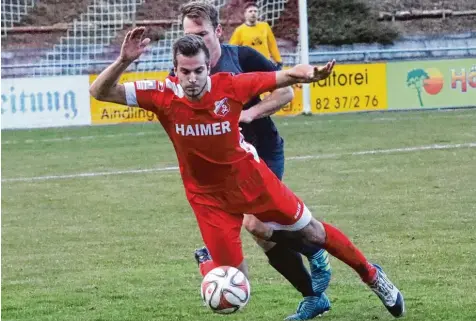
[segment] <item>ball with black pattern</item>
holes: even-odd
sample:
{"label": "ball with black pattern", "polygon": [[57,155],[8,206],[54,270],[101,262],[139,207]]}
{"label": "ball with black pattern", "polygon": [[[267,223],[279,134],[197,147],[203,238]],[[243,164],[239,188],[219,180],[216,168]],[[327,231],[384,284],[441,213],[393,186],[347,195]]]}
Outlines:
{"label": "ball with black pattern", "polygon": [[220,266],[210,271],[204,278],[201,284],[201,295],[202,299],[205,303],[213,312],[221,314],[230,314],[240,310],[248,303],[250,296],[250,285],[248,280],[244,274],[239,270],[233,267],[227,266]]}

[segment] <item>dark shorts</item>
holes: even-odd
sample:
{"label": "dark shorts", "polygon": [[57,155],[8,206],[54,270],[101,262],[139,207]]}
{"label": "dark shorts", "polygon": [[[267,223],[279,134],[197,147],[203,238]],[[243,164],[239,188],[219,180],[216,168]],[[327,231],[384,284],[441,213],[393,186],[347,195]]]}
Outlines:
{"label": "dark shorts", "polygon": [[282,180],[284,173],[284,165],[285,163],[284,148],[282,144],[281,147],[276,149],[273,151],[268,151],[265,153],[261,153],[258,149],[258,153],[260,157],[264,160],[267,165],[276,176],[281,180]]}

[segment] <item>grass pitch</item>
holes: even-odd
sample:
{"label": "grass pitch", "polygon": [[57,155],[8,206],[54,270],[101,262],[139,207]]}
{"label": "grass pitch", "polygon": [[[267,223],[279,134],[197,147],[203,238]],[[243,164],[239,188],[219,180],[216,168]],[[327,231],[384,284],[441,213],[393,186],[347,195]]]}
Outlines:
{"label": "grass pitch", "polygon": [[[244,311],[230,316],[215,315],[201,305],[199,294],[200,277],[193,259],[193,250],[202,245],[195,219],[185,199],[172,147],[159,124],[112,126],[2,132],[2,320],[124,321],[129,320],[281,320],[294,311],[300,298],[297,292],[267,264],[265,257],[247,234],[243,233],[245,251],[250,267],[252,291],[251,301]],[[429,321],[446,320],[476,321],[476,109],[444,112],[410,112],[357,114],[285,118],[276,118],[277,125],[286,143],[286,165],[285,182],[301,197],[316,216],[336,225],[348,234],[370,259],[381,264],[406,297],[407,320]],[[378,299],[359,280],[356,274],[336,259],[332,259],[333,279],[328,293],[334,307],[324,318],[329,321],[392,320]]]}

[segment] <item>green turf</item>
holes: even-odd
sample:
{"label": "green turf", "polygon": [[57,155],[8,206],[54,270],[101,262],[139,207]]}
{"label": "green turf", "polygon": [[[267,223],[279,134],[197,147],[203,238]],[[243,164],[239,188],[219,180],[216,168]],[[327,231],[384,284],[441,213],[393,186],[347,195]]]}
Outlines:
{"label": "green turf", "polygon": [[[294,310],[299,300],[299,294],[266,263],[265,257],[247,234],[243,234],[245,251],[250,265],[252,292],[250,304],[242,312],[226,317],[213,314],[201,305],[199,297],[200,278],[192,257],[193,250],[202,244],[194,217],[185,199],[179,175],[174,171],[144,173],[31,181],[2,181],[2,320],[86,320],[90,321],[161,320],[281,320]],[[277,124],[286,142],[286,156],[327,155],[323,158],[287,159],[285,182],[303,198],[315,215],[340,227],[363,249],[369,258],[381,264],[405,295],[408,313],[406,319],[422,321],[451,320],[476,321],[476,148],[462,147],[453,149],[349,155],[354,152],[421,146],[476,143],[476,109],[445,112],[405,112],[277,118]],[[164,132],[158,124],[112,126],[2,132],[2,179],[155,168],[176,165],[176,158]],[[328,293],[334,308],[324,318],[328,320],[388,320],[392,319],[374,295],[360,283],[356,274],[336,259],[332,259],[334,276]]]}

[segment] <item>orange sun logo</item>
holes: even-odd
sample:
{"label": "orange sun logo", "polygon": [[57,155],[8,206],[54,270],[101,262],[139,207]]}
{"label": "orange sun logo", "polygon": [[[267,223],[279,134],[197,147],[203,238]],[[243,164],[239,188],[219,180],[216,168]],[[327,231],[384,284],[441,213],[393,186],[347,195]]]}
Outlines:
{"label": "orange sun logo", "polygon": [[427,68],[426,71],[429,77],[428,78],[424,80],[423,85],[424,88],[427,93],[431,95],[435,95],[437,94],[442,90],[444,83],[443,75],[442,74],[438,69],[434,68]]}

